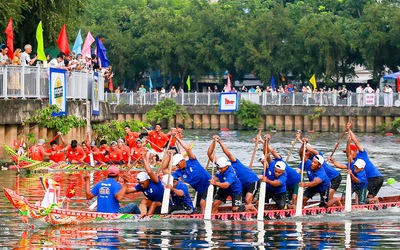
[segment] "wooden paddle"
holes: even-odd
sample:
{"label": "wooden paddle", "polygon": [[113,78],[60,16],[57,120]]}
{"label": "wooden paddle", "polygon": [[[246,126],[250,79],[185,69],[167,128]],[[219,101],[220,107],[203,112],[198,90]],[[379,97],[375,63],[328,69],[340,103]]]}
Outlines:
{"label": "wooden paddle", "polygon": [[[205,210],[204,217],[205,220],[211,220],[211,216],[213,199],[214,189],[214,185],[212,185],[210,184],[207,191],[207,197]],[[212,166],[211,179],[215,178],[214,177],[214,174],[216,158],[216,140],[214,140],[215,145],[213,153],[213,162]]]}
{"label": "wooden paddle", "polygon": [[348,129],[344,130],[340,138],[336,144],[330,156],[331,159],[333,156],[333,155],[338,147],[340,143],[344,137],[345,133],[346,135],[347,130]]}
{"label": "wooden paddle", "polygon": [[295,145],[297,141],[297,137],[296,136],[295,140],[293,140],[291,144],[292,144],[292,146],[290,150],[286,159],[286,164],[289,160]]}
{"label": "wooden paddle", "polygon": [[[295,216],[302,216],[303,199],[304,191],[304,187],[302,187],[300,186],[298,190],[297,200]],[[303,177],[305,160],[306,142],[307,141],[303,140],[303,149],[302,162],[301,175],[300,184],[303,180]]]}
{"label": "wooden paddle", "polygon": [[[167,214],[169,209],[170,195],[171,189],[165,187],[164,190],[163,198],[162,203],[161,210],[161,214]],[[170,156],[169,167],[168,166],[169,170],[168,176],[167,183],[166,185],[170,184],[171,175],[172,163],[172,156]]]}
{"label": "wooden paddle", "polygon": [[[349,173],[347,173],[346,181],[346,185],[345,210],[347,212],[351,212],[352,208],[351,205],[352,201],[351,196],[352,192],[351,191],[352,186],[351,183],[351,177]],[[346,151],[348,163],[348,170],[350,169],[351,159],[350,153],[351,155],[350,147],[350,138],[348,138],[347,143]]]}
{"label": "wooden paddle", "polygon": [[[163,164],[166,158],[166,155],[168,151],[172,137],[168,142],[168,143],[165,149],[164,150],[163,157],[161,161],[160,166],[157,171],[157,174],[158,176],[161,170],[161,167]],[[170,164],[172,164],[172,154],[170,157]]]}
{"label": "wooden paddle", "polygon": [[[264,180],[262,178],[260,186],[259,200],[257,216],[257,220],[262,221],[260,220],[264,220],[265,201],[266,189],[266,182],[262,181]],[[269,146],[269,137],[268,139],[264,141],[264,149],[265,149],[264,153],[263,172],[263,178],[265,177],[267,166],[268,168],[267,157],[269,153],[268,144]]]}
{"label": "wooden paddle", "polygon": [[252,167],[255,155],[256,152],[258,147],[258,140],[261,134],[261,129],[259,129],[259,131],[256,137],[255,144],[251,158],[249,165],[250,170]]}

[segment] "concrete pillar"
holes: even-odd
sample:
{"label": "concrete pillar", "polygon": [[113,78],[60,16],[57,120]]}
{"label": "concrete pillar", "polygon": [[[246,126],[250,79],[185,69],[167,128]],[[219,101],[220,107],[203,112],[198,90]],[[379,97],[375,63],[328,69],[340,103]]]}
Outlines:
{"label": "concrete pillar", "polygon": [[226,114],[221,114],[219,118],[219,127],[216,129],[220,129],[225,128],[231,129],[230,124],[230,115]]}
{"label": "concrete pillar", "polygon": [[304,128],[303,116],[297,115],[296,115],[294,119],[295,124],[294,125],[294,130],[303,130]]}
{"label": "concrete pillar", "polygon": [[375,118],[375,132],[379,132],[379,131],[378,127],[384,123],[384,118],[379,116],[378,118],[378,116],[376,117]]}
{"label": "concrete pillar", "polygon": [[312,126],[313,126],[312,130],[316,131],[315,132],[319,131],[317,132],[321,131],[321,118],[316,118],[312,120]]}
{"label": "concrete pillar", "polygon": [[339,130],[339,117],[335,116],[331,116],[330,119],[330,126],[329,124],[330,128],[330,132],[338,132]]}
{"label": "concrete pillar", "polygon": [[229,118],[229,124],[228,128],[231,130],[238,130],[239,126],[239,121],[237,117],[235,115],[231,114],[230,113],[228,120]]}
{"label": "concrete pillar", "polygon": [[304,131],[312,130],[313,129],[312,122],[309,116],[304,116]]}
{"label": "concrete pillar", "polygon": [[339,119],[339,131],[343,131],[346,130],[348,121],[349,121],[349,118],[346,116],[340,116]]}
{"label": "concrete pillar", "polygon": [[197,129],[202,127],[202,115],[196,114],[195,113],[193,120],[194,124],[194,128]]}
{"label": "concrete pillar", "polygon": [[330,117],[328,116],[325,116],[321,117],[321,131],[324,132],[329,132],[330,130],[330,121],[329,123]]}
{"label": "concrete pillar", "polygon": [[213,114],[211,115],[210,124],[210,129],[220,129],[220,118],[223,118],[219,116],[221,115],[217,115]]}
{"label": "concrete pillar", "polygon": [[295,127],[294,122],[294,116],[285,116],[284,119],[285,131],[293,131]]}
{"label": "concrete pillar", "polygon": [[365,132],[370,132],[368,133],[375,132],[375,117],[372,116],[368,116],[366,117]]}
{"label": "concrete pillar", "polygon": [[5,127],[3,135],[3,139],[2,142],[10,146],[14,145],[13,144],[13,140],[15,139],[18,139],[18,132],[17,125],[7,125],[9,126]]}
{"label": "concrete pillar", "polygon": [[281,116],[279,115],[275,117],[276,130],[279,131],[283,131],[285,128],[285,123],[284,116]]}
{"label": "concrete pillar", "polygon": [[134,114],[130,113],[128,113],[125,115],[125,119],[127,120],[131,120],[134,119]]}
{"label": "concrete pillar", "polygon": [[142,114],[136,113],[134,115],[133,113],[134,120],[141,121],[145,121],[141,119],[143,119]]}
{"label": "concrete pillar", "polygon": [[202,117],[202,123],[201,128],[204,129],[210,129],[211,123],[210,115],[207,114],[203,114]]}
{"label": "concrete pillar", "polygon": [[[6,129],[5,125],[0,125],[0,141],[5,143],[9,146],[11,147],[12,145],[7,144],[6,142],[6,138],[5,131]],[[1,146],[0,151],[0,158],[3,159],[7,159],[5,160],[10,161],[10,158]]]}
{"label": "concrete pillar", "polygon": [[193,116],[192,118],[190,114],[189,116],[186,117],[184,121],[185,128],[189,129],[193,129],[194,128],[193,123]]}
{"label": "concrete pillar", "polygon": [[266,126],[266,128],[267,130],[276,129],[276,127],[275,116],[269,115],[267,115],[265,120]]}
{"label": "concrete pillar", "polygon": [[365,120],[365,116],[358,116],[357,119],[357,132],[365,132],[366,129],[364,128],[366,127]]}
{"label": "concrete pillar", "polygon": [[175,123],[174,127],[176,127],[180,124],[184,124],[183,120],[181,116],[182,115],[177,115],[175,118]]}

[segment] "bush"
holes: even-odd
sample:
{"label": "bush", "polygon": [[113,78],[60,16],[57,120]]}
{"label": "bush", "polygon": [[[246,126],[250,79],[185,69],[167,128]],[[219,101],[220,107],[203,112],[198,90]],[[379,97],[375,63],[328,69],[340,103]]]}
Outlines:
{"label": "bush", "polygon": [[258,129],[262,121],[261,116],[262,110],[260,106],[259,105],[247,100],[241,100],[239,104],[239,107],[236,113],[237,116],[243,125],[249,128]]}
{"label": "bush", "polygon": [[183,107],[182,105],[177,105],[175,101],[171,98],[168,98],[160,102],[151,110],[145,114],[146,116],[147,122],[152,123],[152,122],[161,123],[164,119],[168,120],[168,125],[171,126],[173,125],[174,118],[179,115],[183,121],[189,116],[187,112]]}

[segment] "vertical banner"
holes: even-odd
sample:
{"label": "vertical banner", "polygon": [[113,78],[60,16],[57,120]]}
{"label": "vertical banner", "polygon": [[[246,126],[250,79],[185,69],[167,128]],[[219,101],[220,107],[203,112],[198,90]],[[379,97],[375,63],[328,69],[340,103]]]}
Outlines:
{"label": "vertical banner", "polygon": [[237,110],[238,108],[238,95],[236,92],[230,93],[224,92],[220,94],[219,109],[220,112],[233,112]]}
{"label": "vertical banner", "polygon": [[54,68],[50,68],[50,80],[49,87],[50,105],[58,105],[56,106],[61,109],[59,113],[52,112],[52,116],[58,116],[67,115],[66,88],[66,70],[62,69]]}
{"label": "vertical banner", "polygon": [[92,93],[92,114],[95,115],[100,115],[100,108],[99,89],[99,77],[98,72],[94,72],[93,76]]}

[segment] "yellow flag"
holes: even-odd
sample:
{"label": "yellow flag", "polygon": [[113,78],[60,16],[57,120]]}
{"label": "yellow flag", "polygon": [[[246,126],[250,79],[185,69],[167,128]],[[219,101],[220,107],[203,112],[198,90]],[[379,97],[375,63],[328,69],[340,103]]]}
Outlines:
{"label": "yellow flag", "polygon": [[36,34],[36,39],[38,44],[37,51],[38,60],[45,61],[46,61],[46,57],[44,49],[43,35],[42,22],[43,21],[40,21],[37,27]]}
{"label": "yellow flag", "polygon": [[317,86],[315,74],[313,74],[313,76],[309,79],[311,80],[309,80],[315,90],[317,87]]}
{"label": "yellow flag", "polygon": [[189,74],[186,82],[188,88],[188,92],[190,92],[191,88],[190,76]]}

